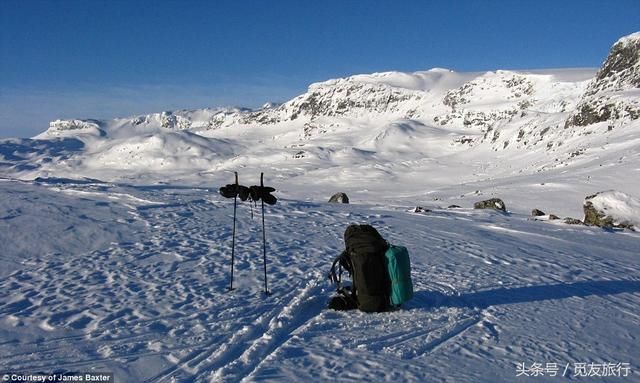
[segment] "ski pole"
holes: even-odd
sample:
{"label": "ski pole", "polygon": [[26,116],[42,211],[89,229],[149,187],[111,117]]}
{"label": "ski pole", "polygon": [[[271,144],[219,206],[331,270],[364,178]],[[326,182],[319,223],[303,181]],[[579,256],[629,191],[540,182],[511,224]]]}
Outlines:
{"label": "ski pole", "polygon": [[[237,191],[234,196],[234,206],[233,219],[232,242],[231,268],[230,283],[229,291],[233,290],[234,263],[235,243],[236,220],[237,197]],[[236,192],[238,189],[238,173],[234,171],[235,177]]]}
{"label": "ski pole", "polygon": [[[265,294],[269,296],[267,281],[267,277],[266,254],[266,235],[265,230],[264,207],[264,200],[262,197],[261,199],[262,215],[263,237],[263,256],[264,274],[264,278]],[[264,188],[263,177],[263,173],[261,173],[260,180],[260,186]]]}

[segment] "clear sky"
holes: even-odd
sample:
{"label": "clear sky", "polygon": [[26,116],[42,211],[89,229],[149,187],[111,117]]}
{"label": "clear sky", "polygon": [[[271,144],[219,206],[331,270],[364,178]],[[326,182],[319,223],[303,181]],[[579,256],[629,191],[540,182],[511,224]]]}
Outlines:
{"label": "clear sky", "polygon": [[442,1],[258,0],[248,1],[148,0],[0,0],[0,137],[28,137],[45,130],[50,120],[61,118],[112,118],[169,110],[233,105],[256,107],[268,101],[282,102],[305,91],[308,83],[355,74],[394,70],[415,71],[439,67],[462,71],[575,67],[597,67],[602,63],[610,47],[619,37],[640,30],[640,0],[576,0]]}

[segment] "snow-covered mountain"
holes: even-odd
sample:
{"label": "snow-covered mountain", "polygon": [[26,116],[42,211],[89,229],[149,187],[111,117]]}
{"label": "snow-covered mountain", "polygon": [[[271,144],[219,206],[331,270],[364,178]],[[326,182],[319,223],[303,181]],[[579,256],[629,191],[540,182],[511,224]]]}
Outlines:
{"label": "snow-covered mountain", "polygon": [[[267,104],[259,109],[225,108],[167,112],[105,121],[91,120],[54,121],[46,131],[31,140],[4,140],[0,146],[2,176],[33,180],[38,177],[85,177],[104,180],[133,182],[174,181],[202,184],[218,184],[228,181],[228,171],[241,169],[250,174],[264,171],[277,180],[281,191],[287,193],[293,185],[308,185],[306,192],[319,199],[338,189],[354,193],[365,202],[369,191],[397,196],[396,185],[401,185],[402,195],[423,199],[426,193],[438,198],[454,199],[473,191],[514,196],[530,184],[526,177],[543,172],[550,181],[560,177],[564,186],[579,199],[606,186],[625,189],[624,180],[611,179],[610,166],[637,172],[639,139],[639,32],[616,41],[600,70],[578,69],[460,73],[438,68],[414,73],[387,72],[336,79],[310,85],[307,92],[282,104]],[[501,186],[519,186],[510,190],[499,190]],[[544,195],[558,190],[541,190]],[[568,168],[573,179],[566,178]]]}

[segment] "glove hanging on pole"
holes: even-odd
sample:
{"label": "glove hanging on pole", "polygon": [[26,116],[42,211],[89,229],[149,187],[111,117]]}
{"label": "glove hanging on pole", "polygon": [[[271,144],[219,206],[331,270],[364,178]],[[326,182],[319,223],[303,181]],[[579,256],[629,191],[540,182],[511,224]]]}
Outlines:
{"label": "glove hanging on pole", "polygon": [[[235,184],[228,184],[218,190],[222,196],[226,198],[234,198],[239,197],[242,201],[246,201],[249,196],[249,189],[245,186],[237,184],[237,179]],[[236,178],[237,176],[237,172],[233,172],[236,174]]]}
{"label": "glove hanging on pole", "polygon": [[254,185],[249,188],[249,192],[251,200],[256,202],[260,200],[270,205],[274,205],[277,201],[276,197],[270,194],[276,190],[272,187],[266,187],[262,185],[262,175],[261,178],[261,186]]}
{"label": "glove hanging on pole", "polygon": [[231,268],[229,290],[233,290],[234,267],[235,253],[235,239],[236,223],[237,201],[238,197],[242,202],[248,199],[255,204],[259,200],[261,201],[262,219],[263,247],[264,288],[265,295],[270,295],[268,288],[266,249],[266,233],[264,204],[274,205],[277,201],[277,198],[271,194],[276,188],[264,186],[264,174],[261,172],[260,181],[260,185],[254,185],[250,187],[243,186],[238,183],[238,175],[235,171],[235,183],[226,185],[219,189],[219,193],[226,198],[234,198],[234,204],[233,222],[232,239]]}

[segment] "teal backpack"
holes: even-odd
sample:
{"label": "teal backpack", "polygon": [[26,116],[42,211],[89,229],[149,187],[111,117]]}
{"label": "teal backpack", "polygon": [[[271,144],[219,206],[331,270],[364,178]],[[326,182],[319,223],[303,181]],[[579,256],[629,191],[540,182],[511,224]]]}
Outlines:
{"label": "teal backpack", "polygon": [[405,247],[401,246],[390,245],[385,254],[387,261],[388,270],[391,283],[390,306],[396,307],[409,300],[413,297],[413,289],[411,277],[411,266],[408,251]]}

